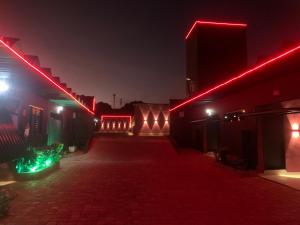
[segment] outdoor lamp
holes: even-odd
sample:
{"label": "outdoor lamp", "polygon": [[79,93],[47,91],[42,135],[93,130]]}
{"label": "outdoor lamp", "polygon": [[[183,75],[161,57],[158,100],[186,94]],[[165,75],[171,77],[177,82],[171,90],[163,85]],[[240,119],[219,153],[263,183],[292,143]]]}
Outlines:
{"label": "outdoor lamp", "polygon": [[292,126],[292,137],[295,138],[299,138],[300,134],[299,125],[298,123],[293,123]]}
{"label": "outdoor lamp", "polygon": [[58,115],[62,110],[63,112],[63,106],[57,106],[56,109]]}
{"label": "outdoor lamp", "polygon": [[212,116],[214,114],[214,110],[212,109],[208,109],[210,108],[206,109],[206,113],[208,116]]}

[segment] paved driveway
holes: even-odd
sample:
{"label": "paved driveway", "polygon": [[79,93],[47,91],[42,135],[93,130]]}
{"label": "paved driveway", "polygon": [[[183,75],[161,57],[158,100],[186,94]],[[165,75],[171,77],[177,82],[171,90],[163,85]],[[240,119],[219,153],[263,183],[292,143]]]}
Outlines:
{"label": "paved driveway", "polygon": [[217,164],[211,159],[191,151],[184,151],[177,153],[166,138],[116,137],[97,137],[94,141],[91,151],[87,154],[64,159],[60,170],[41,180],[17,183],[11,187],[19,195],[12,203],[10,215],[0,223],[10,225],[53,225],[68,224],[77,225],[81,224],[94,225],[175,225],[179,224],[186,225],[224,225],[289,225],[300,225],[300,192],[257,177],[237,172]]}

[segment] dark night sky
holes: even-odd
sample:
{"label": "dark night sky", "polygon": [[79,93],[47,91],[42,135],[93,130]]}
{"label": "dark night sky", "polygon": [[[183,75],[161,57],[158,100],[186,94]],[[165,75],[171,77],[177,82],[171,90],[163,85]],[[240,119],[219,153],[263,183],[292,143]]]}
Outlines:
{"label": "dark night sky", "polygon": [[98,101],[112,102],[112,94],[115,93],[127,102],[134,100],[142,100],[148,102],[167,102],[169,98],[176,98],[183,97],[185,92],[184,36],[190,26],[197,18],[220,21],[235,21],[248,23],[248,44],[250,65],[254,63],[258,55],[275,53],[284,41],[300,41],[300,0],[263,0],[259,1],[247,0],[171,1],[156,0],[148,1],[133,0],[123,1],[79,1],[15,0],[2,0],[0,10],[0,35],[13,36],[22,38],[22,48],[26,53],[39,55],[42,65],[52,67],[53,72],[58,75],[76,91],[88,95],[95,95]]}

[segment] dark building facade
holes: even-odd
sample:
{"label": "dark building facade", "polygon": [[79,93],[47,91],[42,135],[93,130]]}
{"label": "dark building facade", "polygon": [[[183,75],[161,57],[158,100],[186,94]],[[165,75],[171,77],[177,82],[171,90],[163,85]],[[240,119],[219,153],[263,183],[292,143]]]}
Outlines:
{"label": "dark building facade", "polygon": [[232,155],[247,162],[247,167],[251,169],[263,170],[284,169],[291,172],[300,172],[299,117],[299,104],[300,94],[298,86],[300,79],[300,45],[280,53],[276,56],[241,72],[232,74],[229,78],[225,75],[223,80],[212,80],[214,84],[203,88],[192,96],[184,100],[171,101],[170,126],[170,134],[179,144],[196,148],[204,152],[212,151],[219,152],[221,148]]}
{"label": "dark building facade", "polygon": [[233,74],[241,71],[246,68],[247,62],[247,45],[246,36],[247,26],[246,24],[232,23],[223,23],[200,21],[196,21],[186,37],[186,85],[187,95],[189,96],[202,89],[210,86],[217,82],[229,77]]}
{"label": "dark building facade", "polygon": [[0,39],[0,112],[1,116],[0,121],[0,161],[2,162],[13,159],[23,154],[25,150],[28,146],[38,147],[48,145],[59,142],[64,144],[67,149],[69,145],[81,148],[85,147],[93,131],[93,122],[95,103],[94,97],[76,95],[65,83],[60,82],[59,77],[52,75],[51,69],[41,67],[38,57],[21,54],[18,50],[14,49],[14,45],[17,39],[5,37]]}

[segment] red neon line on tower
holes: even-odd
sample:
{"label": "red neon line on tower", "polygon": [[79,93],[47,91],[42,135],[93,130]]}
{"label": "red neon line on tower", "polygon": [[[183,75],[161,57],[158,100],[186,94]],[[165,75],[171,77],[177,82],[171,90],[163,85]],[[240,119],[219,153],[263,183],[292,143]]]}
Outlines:
{"label": "red neon line on tower", "polygon": [[84,105],[79,101],[70,93],[68,92],[62,87],[53,80],[47,75],[35,66],[28,61],[19,53],[15,50],[9,46],[1,39],[0,38],[0,43],[1,43],[11,52],[27,65],[33,69],[35,71],[42,77],[48,80],[49,82],[50,83],[56,87],[60,90],[62,91],[86,110],[93,115],[94,115],[94,112],[89,109],[89,108]]}
{"label": "red neon line on tower", "polygon": [[198,21],[200,20],[196,21],[195,22],[187,34],[185,38],[185,39],[189,39],[188,38],[194,29],[197,25],[206,25],[219,26],[223,26],[240,27],[247,27],[247,24],[241,23],[232,23],[220,22],[204,21]]}
{"label": "red neon line on tower", "polygon": [[181,107],[197,100],[202,97],[211,93],[232,83],[241,79],[247,76],[247,75],[251,75],[252,72],[255,72],[264,67],[275,62],[280,59],[295,52],[300,49],[300,44],[299,46],[286,52],[259,65],[241,74],[215,86],[185,101],[170,109],[170,113],[171,112]]}

